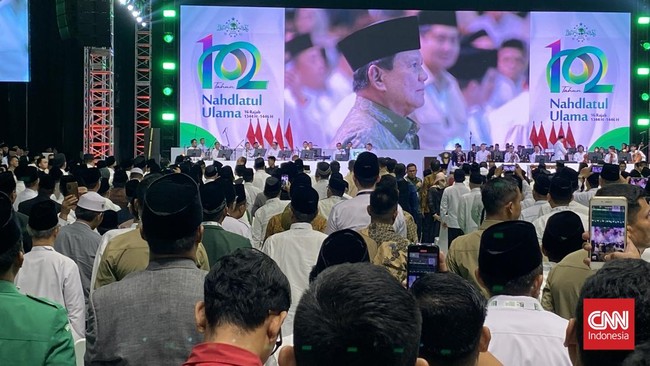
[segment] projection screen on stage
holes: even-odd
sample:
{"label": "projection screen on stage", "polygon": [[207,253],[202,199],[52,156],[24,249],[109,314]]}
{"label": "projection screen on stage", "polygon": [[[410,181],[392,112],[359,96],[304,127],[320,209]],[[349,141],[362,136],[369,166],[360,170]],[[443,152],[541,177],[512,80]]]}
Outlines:
{"label": "projection screen on stage", "polygon": [[[355,104],[361,102],[353,91],[353,71],[336,44],[346,36],[373,23],[413,15],[430,20],[420,24],[421,66],[425,76],[423,104],[407,116],[416,130],[419,149],[437,151],[452,148],[457,143],[467,146],[472,143],[550,146],[561,135],[566,137],[568,147],[617,146],[629,135],[630,115],[630,52],[631,22],[629,13],[547,12],[433,12],[382,10],[296,9],[250,7],[181,6],[180,90],[181,145],[188,145],[191,139],[204,138],[209,147],[216,141],[234,148],[255,140],[266,148],[276,141],[281,148],[299,148],[305,140],[318,147],[333,149],[339,143],[360,149],[367,142],[362,137],[345,135],[346,118]],[[379,149],[396,149],[392,144],[379,140],[371,142]]]}

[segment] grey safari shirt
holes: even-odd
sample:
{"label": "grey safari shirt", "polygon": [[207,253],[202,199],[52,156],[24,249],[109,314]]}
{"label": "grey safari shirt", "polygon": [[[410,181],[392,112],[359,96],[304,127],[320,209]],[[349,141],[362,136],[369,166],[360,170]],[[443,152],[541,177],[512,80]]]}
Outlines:
{"label": "grey safari shirt", "polygon": [[369,142],[379,149],[419,149],[419,138],[417,134],[418,127],[415,122],[363,97],[357,96],[354,105],[344,120],[333,141],[340,142],[345,145],[350,141],[354,147],[361,147]]}

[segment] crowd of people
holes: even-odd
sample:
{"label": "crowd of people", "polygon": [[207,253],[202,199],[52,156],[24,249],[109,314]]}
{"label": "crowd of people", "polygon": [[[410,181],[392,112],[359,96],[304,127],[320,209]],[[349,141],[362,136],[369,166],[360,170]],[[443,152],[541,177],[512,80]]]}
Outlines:
{"label": "crowd of people", "polygon": [[[112,156],[102,160],[89,154],[76,161],[58,153],[30,158],[24,151],[12,147],[0,179],[0,322],[5,330],[0,336],[0,360],[11,365],[75,365],[74,343],[85,339],[85,364],[196,365],[632,365],[647,354],[650,303],[649,266],[640,256],[650,244],[645,189],[626,182],[619,165],[584,166],[578,171],[559,165],[553,174],[542,165],[529,173],[483,162],[450,167],[435,159],[420,177],[417,165],[365,152],[348,163],[349,174],[342,176],[339,162],[319,162],[315,172],[308,175],[300,158],[274,167],[258,157],[250,169],[242,156],[234,169],[215,161],[210,165],[181,156],[172,164],[138,157],[117,163]],[[593,351],[583,349],[582,298],[622,298],[635,298],[636,351]],[[626,252],[607,253],[605,267],[597,271],[589,267],[588,202],[592,196],[624,196],[629,204]],[[425,275],[406,288],[408,245],[435,242],[441,246],[439,273]],[[644,161],[625,176],[650,175]]]}

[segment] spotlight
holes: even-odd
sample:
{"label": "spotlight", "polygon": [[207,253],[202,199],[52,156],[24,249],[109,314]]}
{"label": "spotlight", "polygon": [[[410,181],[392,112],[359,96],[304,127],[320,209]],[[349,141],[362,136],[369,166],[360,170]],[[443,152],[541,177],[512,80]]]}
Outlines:
{"label": "spotlight", "polygon": [[146,22],[142,22],[141,25],[143,27],[147,27],[147,23]]}
{"label": "spotlight", "polygon": [[130,3],[127,7],[128,10],[131,11],[134,9],[134,6],[131,4]]}
{"label": "spotlight", "polygon": [[143,19],[141,18],[143,17],[138,16],[136,19],[137,22],[141,23]]}
{"label": "spotlight", "polygon": [[128,0],[119,0],[119,3],[122,5],[126,5],[127,1]]}
{"label": "spotlight", "polygon": [[140,14],[140,12],[136,10],[135,9],[132,13],[133,17],[138,17]]}

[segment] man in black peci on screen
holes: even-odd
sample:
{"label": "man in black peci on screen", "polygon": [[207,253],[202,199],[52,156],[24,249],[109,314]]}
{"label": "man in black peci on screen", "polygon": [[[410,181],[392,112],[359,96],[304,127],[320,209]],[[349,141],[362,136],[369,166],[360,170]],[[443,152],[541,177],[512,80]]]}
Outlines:
{"label": "man in black peci on screen", "polygon": [[355,103],[333,139],[347,144],[351,142],[355,148],[361,148],[363,144],[370,141],[377,149],[420,149],[416,123],[406,117],[424,104],[424,82],[428,78],[422,67],[422,57],[419,50],[420,46],[417,17],[403,17],[373,24],[350,35],[338,43],[339,48],[354,71],[353,82],[353,89],[357,95]]}

